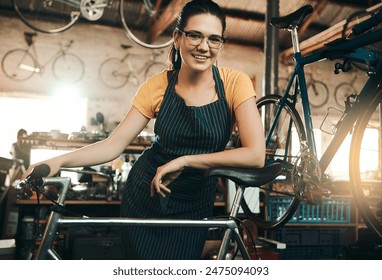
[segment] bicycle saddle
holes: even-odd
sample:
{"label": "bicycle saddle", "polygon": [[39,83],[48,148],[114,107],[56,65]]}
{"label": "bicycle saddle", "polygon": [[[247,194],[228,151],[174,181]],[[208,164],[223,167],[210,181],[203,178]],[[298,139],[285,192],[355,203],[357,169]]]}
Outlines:
{"label": "bicycle saddle", "polygon": [[300,8],[294,12],[288,15],[281,17],[275,17],[270,20],[270,24],[275,27],[281,29],[291,29],[295,27],[298,27],[304,22],[305,18],[313,12],[313,7],[310,5],[305,5]]}
{"label": "bicycle saddle", "polygon": [[279,162],[275,162],[264,166],[265,167],[260,168],[249,168],[229,167],[225,167],[211,168],[207,170],[205,174],[207,177],[212,176],[217,176],[229,179],[237,184],[242,185],[246,187],[258,187],[265,184],[269,182],[275,178],[280,175],[283,170],[283,164]]}

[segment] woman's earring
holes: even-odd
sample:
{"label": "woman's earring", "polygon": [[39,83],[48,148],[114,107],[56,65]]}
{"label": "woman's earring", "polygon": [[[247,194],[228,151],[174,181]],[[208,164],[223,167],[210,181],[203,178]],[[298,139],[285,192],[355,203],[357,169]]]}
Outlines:
{"label": "woman's earring", "polygon": [[176,48],[174,59],[175,62],[177,62],[179,54],[178,55],[179,50],[177,49]]}

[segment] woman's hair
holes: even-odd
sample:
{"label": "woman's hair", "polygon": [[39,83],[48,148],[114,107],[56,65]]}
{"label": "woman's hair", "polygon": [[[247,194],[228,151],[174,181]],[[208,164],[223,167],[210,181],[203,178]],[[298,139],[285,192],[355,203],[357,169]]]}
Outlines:
{"label": "woman's hair", "polygon": [[[225,13],[218,4],[211,0],[192,0],[184,6],[177,19],[176,29],[183,30],[187,23],[189,18],[196,15],[203,14],[210,14],[215,16],[219,18],[221,22],[223,31],[222,32],[222,37],[224,33],[226,28]],[[169,64],[171,70],[180,69],[181,63],[181,59],[179,58],[175,60],[176,53],[177,51],[173,43],[169,52],[168,58]]]}

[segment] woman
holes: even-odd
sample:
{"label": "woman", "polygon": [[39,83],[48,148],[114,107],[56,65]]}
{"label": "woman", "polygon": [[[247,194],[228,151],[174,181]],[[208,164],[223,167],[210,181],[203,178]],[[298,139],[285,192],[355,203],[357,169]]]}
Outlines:
{"label": "woman", "polygon": [[[142,153],[131,170],[125,187],[121,207],[121,215],[125,217],[183,219],[202,219],[212,215],[216,182],[213,178],[204,179],[204,169],[217,166],[256,167],[263,166],[265,153],[262,125],[256,105],[254,88],[248,76],[241,72],[226,68],[218,68],[214,66],[224,41],[225,21],[224,13],[217,4],[209,0],[194,0],[186,4],[178,18],[177,27],[173,33],[174,42],[169,54],[172,70],[163,72],[149,79],[140,87],[133,100],[133,105],[120,124],[107,139],[44,162],[51,167],[51,175],[56,174],[60,167],[70,167],[89,166],[108,162],[118,157],[129,144],[145,127],[151,118],[157,118],[154,126],[155,140],[153,145]],[[200,228],[126,227],[121,234],[127,258],[132,259],[200,259],[208,229]],[[239,129],[242,146],[236,149],[225,150],[225,148],[235,124]]]}
{"label": "woman", "polygon": [[31,151],[31,146],[22,142],[22,138],[27,136],[27,131],[24,129],[19,129],[18,133],[17,134],[17,141],[12,144],[11,146],[10,153],[13,159],[20,160],[22,160],[23,167],[25,167],[24,171],[26,170],[25,169],[29,167],[30,163]]}

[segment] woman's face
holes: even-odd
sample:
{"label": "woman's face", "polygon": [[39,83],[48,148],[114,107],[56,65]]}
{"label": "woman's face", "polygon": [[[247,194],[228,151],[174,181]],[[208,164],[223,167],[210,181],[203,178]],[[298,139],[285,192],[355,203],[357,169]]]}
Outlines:
{"label": "woman's face", "polygon": [[[175,32],[175,47],[179,50],[182,61],[182,67],[186,67],[196,71],[204,71],[210,68],[215,62],[220,51],[220,48],[211,48],[207,42],[208,38],[214,39],[222,37],[223,28],[219,18],[210,14],[199,14],[189,18],[187,23],[183,31],[186,33],[180,32]],[[193,34],[198,34],[203,37],[201,43],[197,45],[190,43],[185,33],[191,34],[189,32]]]}

